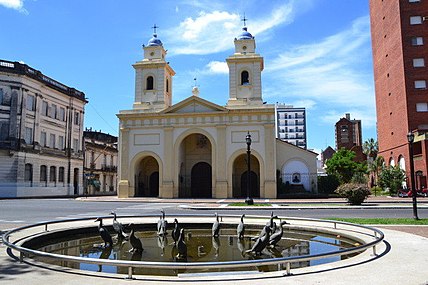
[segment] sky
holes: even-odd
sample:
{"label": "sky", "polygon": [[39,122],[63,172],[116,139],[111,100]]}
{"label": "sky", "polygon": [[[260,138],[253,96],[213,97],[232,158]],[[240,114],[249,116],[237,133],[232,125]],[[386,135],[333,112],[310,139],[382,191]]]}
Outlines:
{"label": "sky", "polygon": [[243,26],[242,18],[245,12],[247,28],[256,39],[256,52],[264,57],[264,70],[262,74],[262,100],[273,104],[277,102],[306,108],[307,122],[307,143],[309,148],[319,152],[329,146],[335,147],[334,124],[348,112],[352,119],[362,120],[363,141],[376,137],[376,120],[368,0],[239,0],[235,1],[191,0],[164,0],[160,1],[134,0],[72,0],[0,0],[0,59],[23,62],[55,80],[84,92],[89,102],[85,108],[85,126],[118,136],[118,120],[116,116],[120,110],[130,110],[134,101],[135,73],[132,64],[143,59],[142,45],[147,43],[153,33],[152,25],[156,24],[158,37],[168,51],[167,60],[176,72],[172,87],[174,104],[189,97],[196,77],[201,97],[222,106],[226,105],[228,98],[228,71],[225,59],[234,53],[233,39],[240,34]]}

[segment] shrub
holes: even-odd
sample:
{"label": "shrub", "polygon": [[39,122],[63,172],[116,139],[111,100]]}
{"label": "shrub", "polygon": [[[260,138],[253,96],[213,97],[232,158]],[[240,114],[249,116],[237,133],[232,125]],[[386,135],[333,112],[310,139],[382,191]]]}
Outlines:
{"label": "shrub", "polygon": [[334,175],[328,175],[326,176],[319,176],[318,179],[318,191],[319,193],[330,194],[334,193],[334,192],[340,184],[338,178]]}
{"label": "shrub", "polygon": [[371,193],[367,185],[363,184],[350,183],[346,183],[346,184],[341,185],[334,191],[342,197],[347,198],[348,202],[352,205],[361,205],[364,201]]}

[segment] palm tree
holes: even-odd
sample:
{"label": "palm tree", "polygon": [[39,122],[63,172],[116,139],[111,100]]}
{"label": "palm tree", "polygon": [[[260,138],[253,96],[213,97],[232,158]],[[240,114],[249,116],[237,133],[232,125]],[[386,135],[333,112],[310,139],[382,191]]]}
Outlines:
{"label": "palm tree", "polygon": [[[378,184],[378,175],[382,168],[385,163],[384,158],[381,156],[377,156],[368,166],[369,171],[372,175],[373,173],[374,181],[374,185],[377,186]],[[375,197],[376,195],[376,189],[375,191]]]}
{"label": "palm tree", "polygon": [[372,137],[364,142],[362,147],[363,149],[363,153],[367,155],[367,160],[371,160],[368,158],[373,158],[373,160],[376,159],[378,152],[378,143],[379,142],[375,141]]}

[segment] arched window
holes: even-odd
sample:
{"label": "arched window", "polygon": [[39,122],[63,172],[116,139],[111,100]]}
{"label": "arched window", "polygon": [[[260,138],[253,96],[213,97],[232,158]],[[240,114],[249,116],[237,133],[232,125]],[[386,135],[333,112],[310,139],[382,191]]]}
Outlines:
{"label": "arched window", "polygon": [[245,71],[245,70],[241,72],[241,85],[248,85],[249,83],[249,75],[248,71]]}
{"label": "arched window", "polygon": [[45,165],[41,165],[43,166],[40,166],[40,182],[43,182],[46,186],[47,178],[47,167]]}
{"label": "arched window", "polygon": [[166,91],[168,94],[169,90],[169,81],[170,80],[166,79]]}
{"label": "arched window", "polygon": [[64,182],[64,177],[65,171],[64,167],[59,167],[59,171],[58,175],[59,173],[58,178],[58,182]]}
{"label": "arched window", "polygon": [[154,83],[154,79],[153,76],[148,76],[146,80],[146,89],[149,90],[153,90]]}
{"label": "arched window", "polygon": [[33,165],[28,163],[26,164],[25,165],[25,170],[24,179],[27,183],[28,181],[31,187],[32,186],[33,176]]}
{"label": "arched window", "polygon": [[50,175],[49,173],[50,182],[56,182],[56,168],[55,166],[51,166],[50,169]]}

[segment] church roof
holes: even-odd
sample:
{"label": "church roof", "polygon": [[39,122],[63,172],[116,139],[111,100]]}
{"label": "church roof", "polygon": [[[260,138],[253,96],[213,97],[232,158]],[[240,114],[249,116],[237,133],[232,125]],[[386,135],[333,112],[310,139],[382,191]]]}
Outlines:
{"label": "church roof", "polygon": [[148,46],[163,46],[163,44],[161,40],[157,38],[157,34],[154,33],[152,38],[148,41]]}
{"label": "church roof", "polygon": [[228,112],[229,110],[221,106],[199,97],[191,96],[186,99],[173,105],[166,109],[161,112],[162,114],[171,113],[197,113],[218,112]]}
{"label": "church roof", "polygon": [[254,39],[254,38],[251,33],[250,34],[247,30],[247,27],[243,27],[242,29],[242,33],[236,38],[239,40],[243,40]]}

